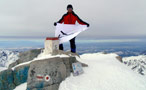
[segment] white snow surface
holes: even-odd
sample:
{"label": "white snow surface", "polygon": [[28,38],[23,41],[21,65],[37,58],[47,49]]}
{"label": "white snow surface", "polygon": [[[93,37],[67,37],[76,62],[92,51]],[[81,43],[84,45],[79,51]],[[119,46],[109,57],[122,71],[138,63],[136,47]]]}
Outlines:
{"label": "white snow surface", "polygon": [[[60,85],[59,90],[146,90],[146,78],[145,78],[141,75],[134,72],[129,68],[125,65],[117,60],[116,58],[117,54],[112,53],[110,54],[94,53],[92,54],[86,54],[80,55],[80,59],[79,57],[76,57],[78,61],[88,64],[88,67],[83,68],[84,72],[84,73],[78,76],[73,76],[71,73],[71,76],[65,79]],[[28,83],[25,83],[21,85],[16,87],[14,90],[26,90],[27,84]]]}
{"label": "white snow surface", "polygon": [[27,83],[24,83],[20,85],[15,88],[14,90],[26,90],[27,86]]}
{"label": "white snow surface", "polygon": [[129,68],[122,63],[118,61],[115,57],[118,55],[114,54],[107,54],[96,53],[92,54],[84,54],[80,56],[81,58],[80,60],[78,57],[78,60],[89,65],[88,66],[87,68],[84,68],[84,74],[74,77],[72,74],[70,77],[66,78],[66,80],[61,83],[60,86],[59,90],[146,90],[146,79],[142,76],[134,72]]}
{"label": "white snow surface", "polygon": [[6,67],[0,67],[0,72],[7,69]]}

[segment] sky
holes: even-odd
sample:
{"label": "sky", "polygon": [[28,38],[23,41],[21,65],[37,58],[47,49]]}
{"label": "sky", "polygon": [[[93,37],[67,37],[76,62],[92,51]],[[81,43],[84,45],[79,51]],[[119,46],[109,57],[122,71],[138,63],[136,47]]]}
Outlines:
{"label": "sky", "polygon": [[44,38],[46,37],[50,37],[54,36],[55,29],[54,22],[58,21],[62,16],[62,15],[66,13],[66,8],[68,4],[72,4],[74,9],[74,12],[84,21],[90,24],[90,26],[88,30],[82,33],[77,37],[84,38],[111,38],[111,37],[115,38],[120,37],[124,38],[125,37],[129,38],[140,37],[146,37],[146,0],[0,0],[0,37],[14,37],[18,38],[25,37],[23,38],[38,37]]}

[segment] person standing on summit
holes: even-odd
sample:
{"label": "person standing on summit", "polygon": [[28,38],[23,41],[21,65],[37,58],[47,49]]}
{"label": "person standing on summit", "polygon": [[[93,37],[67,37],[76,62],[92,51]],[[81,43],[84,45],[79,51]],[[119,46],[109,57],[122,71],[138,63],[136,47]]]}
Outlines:
{"label": "person standing on summit", "polygon": [[[54,27],[55,25],[56,27],[57,23],[72,24],[75,24],[76,22],[76,20],[79,24],[83,25],[87,25],[88,28],[89,26],[89,24],[80,19],[77,14],[75,14],[73,10],[73,7],[70,3],[67,7],[67,13],[63,15],[61,19],[57,22],[54,23]],[[71,52],[76,53],[76,49],[75,38],[77,37],[74,37],[74,38],[70,40],[70,42]],[[63,50],[63,44],[60,44],[59,47],[60,50]]]}

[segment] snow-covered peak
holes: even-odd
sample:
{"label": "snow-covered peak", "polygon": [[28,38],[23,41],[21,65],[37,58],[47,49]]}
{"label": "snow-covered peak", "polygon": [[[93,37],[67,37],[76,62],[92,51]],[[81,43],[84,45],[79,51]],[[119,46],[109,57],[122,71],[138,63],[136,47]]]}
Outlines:
{"label": "snow-covered peak", "polygon": [[8,68],[9,64],[10,64],[16,61],[18,58],[19,53],[16,51],[2,50],[0,50],[0,67],[3,68]]}
{"label": "snow-covered peak", "polygon": [[87,68],[84,68],[84,74],[83,74],[79,76],[75,77],[72,75],[66,79],[66,80],[61,83],[59,90],[145,90],[146,88],[146,84],[145,86],[146,80],[146,78],[134,72],[129,68],[122,63],[117,60],[116,57],[117,55],[113,53],[109,54],[93,53],[95,54],[84,54],[80,56],[81,58],[82,59],[77,59],[89,65],[88,66]]}
{"label": "snow-covered peak", "polygon": [[[145,90],[146,88],[146,84],[145,86],[146,80],[146,78],[134,72],[128,67],[123,64],[116,59],[117,54],[112,53],[108,54],[98,53],[90,53],[86,54],[80,55],[80,59],[79,57],[76,57],[78,61],[88,64],[88,67],[84,68],[83,67],[84,73],[78,76],[73,76],[71,73],[71,76],[65,79],[60,85],[59,90]],[[19,90],[21,87],[21,90],[25,90],[27,86],[26,86],[27,84],[25,83],[15,88],[15,90]],[[43,55],[40,55],[41,59],[42,58],[41,56]]]}
{"label": "snow-covered peak", "polygon": [[138,55],[140,56],[135,56],[127,57],[123,58],[123,60],[124,64],[125,64],[130,67],[130,68],[136,72],[137,72],[142,75],[146,75],[146,55]]}

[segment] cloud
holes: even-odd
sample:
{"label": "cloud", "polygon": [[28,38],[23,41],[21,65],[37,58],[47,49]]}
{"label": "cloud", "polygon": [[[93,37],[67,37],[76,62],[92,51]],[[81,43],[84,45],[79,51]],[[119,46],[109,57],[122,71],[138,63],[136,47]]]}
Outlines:
{"label": "cloud", "polygon": [[93,38],[97,37],[116,36],[124,37],[127,36],[146,36],[146,24],[145,26],[146,20],[146,7],[145,5],[146,1],[144,0],[51,0],[20,0],[1,0],[0,3],[0,32],[1,30],[0,36],[14,36],[39,37],[54,36],[54,32],[55,28],[53,25],[54,22],[59,20],[66,11],[66,6],[71,3],[74,7],[74,11],[78,14],[80,18],[89,23],[90,23],[91,28],[90,26],[89,30],[79,35],[79,37],[89,37]]}

